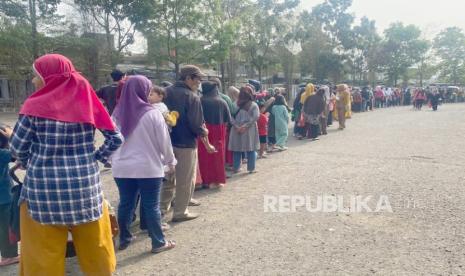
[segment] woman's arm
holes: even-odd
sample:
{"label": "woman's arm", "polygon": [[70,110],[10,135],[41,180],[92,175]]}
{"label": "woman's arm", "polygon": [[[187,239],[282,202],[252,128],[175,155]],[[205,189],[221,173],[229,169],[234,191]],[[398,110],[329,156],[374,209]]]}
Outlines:
{"label": "woman's arm", "polygon": [[260,113],[259,114],[259,109],[256,103],[252,103],[252,105],[249,111],[250,119],[250,121],[243,125],[243,127],[248,128],[250,128],[252,126],[258,121]]}
{"label": "woman's arm", "polygon": [[109,157],[121,146],[124,140],[124,139],[121,133],[117,130],[112,131],[108,130],[103,130],[99,129],[99,130],[103,135],[105,140],[104,141],[103,145],[95,152],[95,156],[96,160],[101,161],[99,162],[105,163],[107,162]]}
{"label": "woman's arm", "polygon": [[10,150],[12,154],[25,169],[30,158],[31,153],[30,151],[32,143],[32,140],[35,134],[35,127],[32,121],[31,117],[21,115],[18,120],[13,131],[10,141]]}

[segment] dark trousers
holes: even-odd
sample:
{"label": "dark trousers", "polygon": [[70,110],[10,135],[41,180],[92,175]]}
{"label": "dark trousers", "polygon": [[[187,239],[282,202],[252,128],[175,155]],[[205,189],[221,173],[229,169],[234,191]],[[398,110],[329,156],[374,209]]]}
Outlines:
{"label": "dark trousers", "polygon": [[0,204],[0,250],[2,258],[10,258],[18,256],[18,247],[16,242],[11,244],[9,240],[9,229],[10,207],[10,203],[6,204]]}
{"label": "dark trousers", "polygon": [[315,124],[310,124],[310,133],[309,131],[310,137],[308,138],[317,138],[319,135],[320,129],[319,125]]}
{"label": "dark trousers", "polygon": [[120,202],[118,208],[118,222],[120,229],[120,244],[126,244],[131,241],[132,235],[130,232],[130,227],[134,213],[137,197],[140,192],[141,207],[143,210],[145,223],[147,227],[148,233],[152,241],[152,248],[157,248],[165,245],[165,238],[161,227],[160,200],[160,195],[162,183],[162,178],[145,178],[141,179],[129,178],[114,178],[118,187],[120,198]]}
{"label": "dark trousers", "polygon": [[330,111],[329,110],[327,120],[327,124],[328,126],[332,125],[333,121],[333,113],[334,112]]}

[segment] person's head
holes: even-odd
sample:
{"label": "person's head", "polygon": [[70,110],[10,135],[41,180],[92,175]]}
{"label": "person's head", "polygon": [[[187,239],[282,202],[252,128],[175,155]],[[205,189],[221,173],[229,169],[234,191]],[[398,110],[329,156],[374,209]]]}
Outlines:
{"label": "person's head", "polygon": [[34,76],[32,82],[36,89],[39,90],[52,81],[54,82],[58,82],[61,80],[65,80],[73,73],[77,73],[71,61],[67,57],[57,54],[47,54],[36,59],[33,65]]}
{"label": "person's head", "polygon": [[348,86],[345,84],[341,84],[337,85],[337,92],[340,93],[347,91],[348,91]]}
{"label": "person's head", "polygon": [[35,90],[39,90],[43,88],[45,86],[45,82],[40,74],[34,68],[33,73],[33,77],[31,81],[35,88]]}
{"label": "person's head", "polygon": [[286,105],[286,101],[284,97],[285,96],[283,96],[279,94],[274,96],[276,97],[275,98],[274,105]]}
{"label": "person's head", "polygon": [[325,94],[326,90],[322,87],[321,87],[317,90],[316,95],[321,96],[323,96]]}
{"label": "person's head", "polygon": [[123,87],[122,95],[120,100],[125,100],[123,99],[134,101],[132,100],[142,101],[148,103],[148,97],[151,91],[152,85],[151,81],[147,77],[140,75],[135,75],[127,78]]}
{"label": "person's head", "polygon": [[166,92],[164,88],[159,86],[154,85],[150,91],[148,98],[148,102],[151,104],[153,104],[163,102],[163,101],[166,97]]}
{"label": "person's head", "polygon": [[212,82],[216,83],[218,90],[218,91],[222,93],[223,92],[222,89],[222,83],[220,79],[216,77],[212,77],[214,78],[210,78],[210,82]]}
{"label": "person's head", "polygon": [[260,92],[261,88],[261,82],[256,80],[248,80],[248,84],[252,86],[251,87],[256,91],[254,92]]}
{"label": "person's head", "polygon": [[237,104],[239,107],[240,108],[246,108],[251,102],[255,100],[255,96],[254,92],[252,88],[248,86],[244,86],[242,87],[241,87],[239,95]]}
{"label": "person's head", "polygon": [[172,84],[172,83],[168,81],[163,81],[160,83],[161,87],[165,88],[173,85]]}
{"label": "person's head", "polygon": [[228,89],[228,95],[234,103],[235,102],[236,102],[238,98],[240,92],[239,89],[233,86],[230,86]]}
{"label": "person's head", "polygon": [[312,83],[308,83],[305,88],[306,93],[312,94],[314,92],[315,88],[315,87]]}
{"label": "person's head", "polygon": [[110,74],[110,75],[114,82],[117,82],[121,80],[125,75],[123,72],[117,69],[113,70]]}
{"label": "person's head", "polygon": [[218,95],[218,85],[216,82],[210,81],[203,81],[201,87],[202,85],[202,95],[205,96],[211,96]]}
{"label": "person's head", "polygon": [[190,89],[191,91],[196,92],[197,92],[201,84],[202,79],[205,75],[197,66],[191,65],[187,65],[183,67],[182,67],[180,71],[180,80],[184,82]]}

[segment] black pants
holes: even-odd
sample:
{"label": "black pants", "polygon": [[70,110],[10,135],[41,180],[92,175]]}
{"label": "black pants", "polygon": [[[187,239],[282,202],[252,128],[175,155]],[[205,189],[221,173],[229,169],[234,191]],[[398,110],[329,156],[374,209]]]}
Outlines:
{"label": "black pants", "polygon": [[333,121],[333,112],[331,111],[328,112],[327,120],[327,124],[328,126],[332,125]]}
{"label": "black pants", "polygon": [[316,138],[319,136],[320,130],[318,129],[320,129],[319,125],[310,124],[310,137],[308,138]]}

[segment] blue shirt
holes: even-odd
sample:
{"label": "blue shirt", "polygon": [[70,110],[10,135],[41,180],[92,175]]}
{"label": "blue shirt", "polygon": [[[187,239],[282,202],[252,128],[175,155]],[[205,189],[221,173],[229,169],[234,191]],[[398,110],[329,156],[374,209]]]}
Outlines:
{"label": "blue shirt", "polygon": [[74,225],[96,221],[102,216],[102,209],[103,197],[97,160],[104,162],[122,143],[122,135],[116,131],[100,130],[105,138],[104,144],[96,150],[94,146],[95,127],[90,124],[64,122],[29,116],[21,116],[15,127],[10,143],[11,152],[26,169],[26,175],[19,202],[25,201],[28,205],[29,215],[35,220],[42,224],[65,225]]}
{"label": "blue shirt", "polygon": [[0,204],[7,204],[11,203],[12,198],[11,197],[11,189],[12,185],[11,180],[8,173],[9,167],[8,165],[11,160],[11,155],[9,150],[7,149],[0,149]]}

